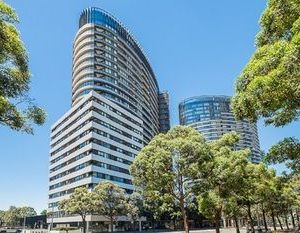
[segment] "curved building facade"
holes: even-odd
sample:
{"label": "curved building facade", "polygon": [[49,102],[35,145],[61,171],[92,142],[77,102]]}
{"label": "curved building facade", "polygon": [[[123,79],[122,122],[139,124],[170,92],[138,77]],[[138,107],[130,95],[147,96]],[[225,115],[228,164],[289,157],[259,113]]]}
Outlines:
{"label": "curved building facade", "polygon": [[199,96],[186,99],[179,104],[179,114],[180,124],[190,126],[202,133],[207,140],[215,140],[221,137],[222,135],[231,131],[235,131],[240,134],[241,139],[236,146],[237,149],[242,149],[247,148],[251,149],[251,162],[258,163],[261,161],[260,150],[257,128],[256,124],[252,124],[245,120],[241,121],[236,121],[230,107],[231,98],[228,96]]}
{"label": "curved building facade", "polygon": [[[167,131],[169,127],[168,92],[160,93],[157,81],[149,62],[140,46],[126,28],[114,17],[101,9],[92,7],[85,10],[81,13],[78,31],[73,46],[72,93],[72,108],[51,126],[49,169],[49,188],[48,211],[53,213],[54,219],[49,221],[55,224],[68,223],[75,223],[81,220],[79,216],[68,216],[58,209],[58,203],[69,196],[78,187],[85,187],[91,190],[101,181],[108,180],[117,184],[128,193],[133,192],[132,178],[129,172],[129,167],[138,153],[157,133]],[[90,222],[105,221],[105,217],[89,215],[86,220]]]}
{"label": "curved building facade", "polygon": [[108,13],[98,8],[93,7],[84,10],[80,16],[79,25],[79,29],[74,40],[73,55],[72,102],[74,106],[81,98],[92,90],[102,95],[143,120],[143,134],[145,142],[149,142],[152,137],[159,132],[160,128],[159,119],[159,87],[155,76],[150,64],[141,47],[131,34],[118,20]]}

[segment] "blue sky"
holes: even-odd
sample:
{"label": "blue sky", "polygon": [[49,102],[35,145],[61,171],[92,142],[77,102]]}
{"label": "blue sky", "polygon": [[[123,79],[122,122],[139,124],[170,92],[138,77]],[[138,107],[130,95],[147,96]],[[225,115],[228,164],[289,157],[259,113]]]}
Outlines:
{"label": "blue sky", "polygon": [[[17,10],[21,22],[18,26],[29,53],[30,65],[32,74],[31,95],[48,113],[47,122],[41,127],[36,128],[34,136],[19,133],[0,126],[0,209],[5,209],[12,205],[31,205],[39,211],[47,207],[48,160],[49,144],[49,127],[69,109],[71,101],[71,76],[72,44],[74,36],[78,27],[78,20],[81,10],[90,6],[100,7],[112,13],[126,25],[143,47],[149,58],[158,79],[161,89],[170,91],[171,105],[172,126],[178,123],[178,103],[186,97],[205,94],[217,94],[232,95],[234,90],[234,82],[254,50],[254,38],[259,29],[258,20],[265,6],[266,1],[238,0],[217,1],[181,0],[93,0],[63,0],[42,1],[38,0],[6,0]],[[280,139],[286,136],[299,136],[300,124],[294,123],[283,128],[266,127],[259,122],[259,132],[261,147],[265,150]]]}

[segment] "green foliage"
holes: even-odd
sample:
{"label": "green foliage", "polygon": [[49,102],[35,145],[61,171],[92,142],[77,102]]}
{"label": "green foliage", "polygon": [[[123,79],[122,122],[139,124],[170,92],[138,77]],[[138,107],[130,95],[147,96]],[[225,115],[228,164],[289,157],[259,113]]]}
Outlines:
{"label": "green foliage", "polygon": [[17,13],[8,5],[1,0],[0,1],[0,124],[10,127],[12,129],[29,133],[33,133],[32,123],[40,125],[44,123],[46,115],[42,109],[34,104],[32,100],[27,95],[29,90],[30,76],[28,65],[28,57],[19,33],[15,26],[18,21]]}
{"label": "green foliage", "polygon": [[[238,204],[239,202],[240,206],[247,207],[257,204],[258,198],[257,192],[259,189],[260,181],[264,182],[268,180],[263,179],[267,177],[268,176],[264,173],[268,173],[270,172],[264,164],[253,164],[249,163],[245,168],[243,171],[240,184],[241,189],[236,191],[238,199]],[[268,187],[269,184],[264,184],[266,185],[262,185],[262,191],[263,193],[263,188]]]}
{"label": "green foliage", "polygon": [[[198,197],[199,211],[206,217],[214,221],[216,228],[216,232],[219,232],[219,223],[221,219],[222,212],[226,211],[233,217],[240,213],[240,208],[238,205],[238,197],[240,190],[244,188],[243,186],[246,182],[245,177],[246,171],[249,163],[248,159],[250,152],[249,150],[235,150],[234,147],[238,141],[240,136],[233,132],[231,133],[225,134],[219,139],[208,143],[211,151],[212,157],[208,163],[206,174],[198,185],[196,185],[196,193]],[[230,200],[230,206],[228,203]]]}
{"label": "green foliage", "polygon": [[18,226],[19,224],[19,216],[20,218],[18,210],[15,206],[10,206],[8,210],[5,212],[4,219],[5,225],[9,227]]}
{"label": "green foliage", "polygon": [[246,215],[242,208],[239,205],[237,198],[233,195],[228,197],[227,197],[225,202],[223,202],[223,211],[225,216],[233,219],[236,220],[239,218],[237,217],[241,217]]}
{"label": "green foliage", "polygon": [[192,197],[191,182],[195,181],[196,177],[205,165],[205,163],[211,156],[209,148],[204,139],[197,131],[192,128],[183,126],[176,126],[167,133],[157,135],[147,146],[142,149],[136,158],[130,169],[134,179],[134,183],[142,192],[143,196],[148,203],[156,203],[152,208],[156,207],[155,211],[158,215],[164,213],[172,213],[177,215],[179,209],[183,218],[187,232],[187,222],[186,207],[191,204]]}
{"label": "green foliage", "polygon": [[188,184],[198,172],[199,167],[201,167],[210,155],[204,139],[198,132],[191,128],[182,126],[177,126],[171,130],[166,134],[159,134],[145,147],[141,151],[136,158],[130,170],[134,178],[134,184],[142,190],[143,194],[147,200],[153,200],[162,201],[160,207],[161,212],[172,210],[174,205],[181,197],[182,194],[185,199],[189,196],[191,191]]}
{"label": "green foliage", "polygon": [[37,215],[36,211],[31,207],[20,207],[18,208],[14,206],[10,206],[10,208],[6,211],[0,211],[0,225],[5,225],[9,227],[13,227],[21,225],[20,224],[20,219],[25,218],[23,217],[28,217]]}
{"label": "green foliage", "polygon": [[113,223],[117,220],[117,216],[119,216],[123,214],[126,214],[126,201],[124,189],[121,188],[117,185],[107,181],[105,181],[100,183],[95,187],[94,191],[97,204],[97,213],[104,216],[108,219]]}
{"label": "green foliage", "polygon": [[293,188],[298,191],[298,195],[300,192],[300,174],[298,174],[300,173],[296,174],[290,178],[292,179],[289,180],[289,183],[293,186],[291,187],[295,187]]}
{"label": "green foliage", "polygon": [[210,189],[216,189],[218,194],[222,197],[225,197],[230,194],[230,192],[240,189],[245,182],[244,180],[247,167],[249,163],[248,159],[250,154],[250,150],[235,150],[235,145],[238,141],[239,137],[236,133],[232,132],[233,133],[224,134],[220,139],[213,141],[209,143],[213,156],[210,162],[208,173],[209,174],[203,182],[202,186],[206,187],[206,186]]}
{"label": "green foliage", "polygon": [[143,208],[143,201],[141,195],[138,193],[132,193],[131,195],[125,194],[124,190],[117,185],[107,181],[105,181],[100,183],[96,186],[94,190],[95,196],[94,195],[96,206],[95,204],[96,209],[96,213],[107,218],[110,222],[111,228],[111,233],[113,230],[113,224],[117,222],[119,216],[126,215],[133,223],[140,217],[141,211]]}
{"label": "green foliage", "polygon": [[5,221],[5,211],[1,210],[0,211],[0,227],[3,226],[3,225]]}
{"label": "green foliage", "polygon": [[144,208],[144,204],[143,199],[140,193],[135,192],[130,195],[128,195],[126,196],[125,207],[128,218],[132,221],[137,221],[141,215],[142,211]]}
{"label": "green foliage", "polygon": [[221,212],[223,208],[223,201],[217,193],[213,191],[210,191],[206,192],[198,197],[199,212],[203,214],[205,217],[214,221],[220,221],[221,216]]}
{"label": "green foliage", "polygon": [[130,195],[126,195],[124,190],[117,185],[108,181],[104,181],[100,183],[91,191],[84,187],[76,188],[69,198],[64,200],[59,203],[59,208],[68,214],[76,214],[80,215],[82,219],[84,232],[86,231],[86,219],[87,215],[97,214],[106,217],[110,221],[111,225],[111,231],[113,231],[113,224],[117,221],[117,217],[123,215],[127,214],[129,218],[133,221],[137,220],[140,215],[140,210],[142,209],[143,203],[141,196],[137,192]]}
{"label": "green foliage", "polygon": [[235,115],[238,119],[246,118],[252,121],[256,121],[260,116],[264,117],[267,124],[272,124],[276,126],[281,126],[299,118],[300,98],[300,17],[300,0],[269,0],[268,5],[260,20],[261,30],[258,34],[256,43],[257,49],[237,80],[236,85],[236,93],[232,101],[233,110]]}
{"label": "green foliage", "polygon": [[270,213],[270,214],[274,214],[278,216],[283,215],[287,215],[290,211],[290,210],[294,208],[298,208],[298,205],[299,197],[295,190],[292,186],[290,182],[287,182],[287,180],[281,177],[279,177],[273,176],[273,178],[269,178],[269,180],[264,182],[266,182],[269,184],[264,186],[264,190],[259,190],[261,191],[257,193],[262,195],[262,202],[264,205],[266,209],[266,211]]}
{"label": "green foliage", "polygon": [[251,204],[260,203],[260,202],[264,203],[270,199],[270,198],[273,199],[276,194],[275,194],[277,187],[276,189],[277,178],[275,173],[274,170],[272,170],[268,169],[265,165],[261,164],[259,165],[253,166],[252,186],[253,188],[252,195],[251,195],[254,200]]}
{"label": "green foliage", "polygon": [[267,162],[272,164],[285,163],[287,167],[291,170],[293,174],[299,173],[300,171],[300,142],[298,139],[291,137],[287,138],[286,138],[274,145],[270,148],[265,159]]}
{"label": "green foliage", "polygon": [[47,209],[45,209],[41,211],[40,214],[41,215],[48,215],[48,213]]}
{"label": "green foliage", "polygon": [[[257,49],[237,80],[236,85],[236,93],[232,100],[232,105],[235,116],[240,120],[246,118],[253,122],[261,117],[265,118],[265,123],[277,126],[282,126],[300,118],[300,112],[300,0],[268,0],[268,4],[266,9],[262,15],[260,21],[261,29],[256,38],[256,45]],[[265,213],[269,214],[272,218],[275,231],[276,229],[275,216],[280,217],[280,215],[290,213],[293,217],[293,210],[299,212],[299,173],[300,169],[299,156],[300,149],[299,140],[292,138],[286,138],[277,144],[271,147],[270,151],[266,154],[265,161],[272,164],[279,163],[285,163],[292,172],[288,177],[277,177],[273,170],[269,170],[264,164],[256,165],[249,165],[245,168],[244,179],[241,191],[236,193],[238,205],[246,208],[248,217],[251,218],[251,207],[259,205],[265,219]],[[266,230],[267,230],[266,221],[264,221]]]}
{"label": "green foliage", "polygon": [[82,187],[78,188],[77,187],[73,193],[72,193],[68,199],[65,199],[59,203],[59,208],[65,211],[65,213],[70,214],[76,214],[80,215],[83,219],[87,216],[86,215],[90,214],[93,212],[94,208],[93,196],[91,192],[89,192],[86,188]]}
{"label": "green foliage", "polygon": [[95,210],[95,198],[94,193],[88,191],[88,189],[83,187],[79,187],[81,188],[76,188],[69,198],[67,199],[62,200],[59,204],[59,208],[65,212],[67,214],[77,214],[81,216],[82,220],[84,233],[86,232],[86,217],[88,214],[92,214]]}
{"label": "green foliage", "polygon": [[18,209],[18,210],[20,217],[25,218],[23,217],[27,217],[36,216],[37,214],[37,212],[33,209],[35,208],[29,207],[21,207],[19,208]]}

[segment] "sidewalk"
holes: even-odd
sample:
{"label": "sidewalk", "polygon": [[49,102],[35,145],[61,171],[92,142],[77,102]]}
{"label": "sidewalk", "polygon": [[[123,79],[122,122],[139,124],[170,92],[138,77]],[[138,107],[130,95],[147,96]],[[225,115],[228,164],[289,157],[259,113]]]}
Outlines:
{"label": "sidewalk", "polygon": [[[198,230],[190,230],[190,233],[215,233],[215,229],[200,229]],[[154,231],[148,230],[150,231],[146,230],[148,231],[143,231],[141,232],[148,233],[184,233],[184,231]],[[222,233],[236,233],[236,229],[234,228],[221,228],[220,231]],[[241,228],[240,231],[242,233],[246,233],[246,229],[245,228]]]}

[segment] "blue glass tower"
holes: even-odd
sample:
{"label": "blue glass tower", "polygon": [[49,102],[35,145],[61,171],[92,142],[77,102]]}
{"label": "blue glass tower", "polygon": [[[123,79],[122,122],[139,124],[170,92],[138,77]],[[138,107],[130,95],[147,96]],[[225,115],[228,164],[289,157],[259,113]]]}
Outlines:
{"label": "blue glass tower", "polygon": [[228,96],[198,96],[196,97],[189,98],[179,103],[179,117],[181,125],[187,125],[193,127],[203,134],[206,139],[211,140],[215,140],[219,138],[224,134],[231,131],[235,131],[240,134],[241,138],[235,148],[239,149],[249,148],[252,152],[251,158],[252,162],[257,163],[261,161],[260,148],[256,124],[252,124],[245,120],[243,121],[236,121],[231,110],[230,103],[231,98]]}

